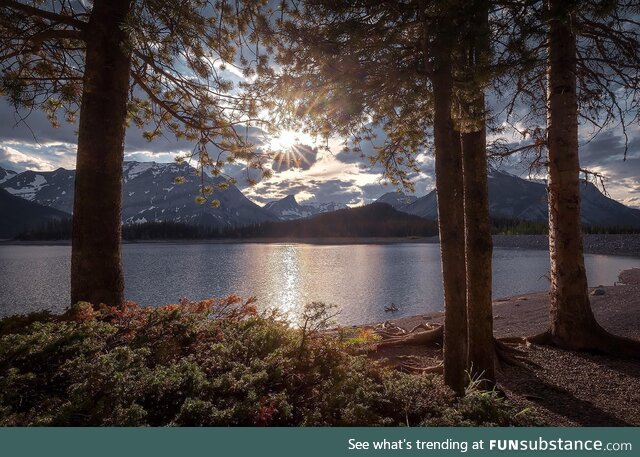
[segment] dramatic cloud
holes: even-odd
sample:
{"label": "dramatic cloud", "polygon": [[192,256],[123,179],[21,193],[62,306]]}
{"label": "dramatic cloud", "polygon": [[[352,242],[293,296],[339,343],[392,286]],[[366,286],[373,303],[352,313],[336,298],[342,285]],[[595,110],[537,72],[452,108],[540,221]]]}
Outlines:
{"label": "dramatic cloud", "polygon": [[4,168],[19,172],[29,169],[36,170],[47,170],[50,164],[44,162],[24,154],[9,147],[0,147],[0,166]]}
{"label": "dramatic cloud", "polygon": [[39,144],[27,144],[0,140],[0,165],[13,170],[17,172],[21,172],[29,169],[44,171],[56,169],[61,167],[66,168],[73,168],[75,152],[75,145],[63,143]]}
{"label": "dramatic cloud", "polygon": [[334,179],[324,180],[316,179],[306,180],[300,177],[295,177],[286,181],[267,180],[255,188],[245,189],[245,193],[259,203],[263,204],[271,200],[279,199],[291,194],[296,195],[297,200],[302,203],[307,202],[334,202],[353,205],[361,203],[363,198],[363,191],[355,179]]}
{"label": "dramatic cloud", "polygon": [[[614,130],[609,130],[600,134],[591,140],[587,139],[583,140],[580,149],[580,154],[581,164],[586,167],[594,165],[613,164],[623,161],[625,154],[625,146],[624,137],[620,131]],[[629,140],[627,154],[629,158],[640,154],[640,129],[632,129],[632,135]]]}
{"label": "dramatic cloud", "polygon": [[[375,147],[384,143],[384,132],[380,131],[376,140],[362,142],[362,154],[342,151],[344,144],[341,139],[331,139],[329,151],[317,148],[312,144],[296,144],[293,153],[278,154],[269,165],[274,171],[273,177],[254,186],[247,186],[247,178],[256,179],[261,173],[240,164],[232,164],[225,167],[225,174],[238,180],[238,186],[251,198],[261,204],[293,193],[299,201],[335,202],[352,205],[367,203],[396,188],[382,183],[382,169],[380,165],[371,166],[367,157],[375,154]],[[0,100],[0,166],[20,172],[27,169],[52,170],[59,167],[74,168],[75,164],[77,125],[63,123],[55,130],[43,114],[35,111],[23,121],[6,102]],[[581,129],[580,157],[582,166],[607,176],[606,189],[610,196],[626,204],[640,207],[640,127],[632,126],[627,132],[629,137],[627,160],[623,160],[625,148],[624,137],[620,128],[613,128],[603,132],[592,139],[588,129]],[[126,135],[125,160],[171,162],[176,155],[191,151],[194,143],[176,140],[169,133],[150,143],[144,139],[141,130],[131,127]],[[430,152],[425,151],[417,157],[419,172],[409,174],[415,185],[415,195],[422,196],[434,189],[434,160]],[[499,164],[500,168],[523,177],[529,176],[528,161],[515,157]],[[255,127],[242,132],[248,140],[260,147],[271,140],[267,134]],[[505,136],[513,145],[523,144],[518,135],[513,132]]]}

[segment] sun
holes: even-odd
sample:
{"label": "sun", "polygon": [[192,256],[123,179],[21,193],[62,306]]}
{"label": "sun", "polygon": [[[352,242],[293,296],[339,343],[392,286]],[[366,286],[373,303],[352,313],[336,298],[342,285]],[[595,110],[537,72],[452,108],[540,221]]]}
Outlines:
{"label": "sun", "polygon": [[289,153],[296,145],[305,145],[314,146],[314,139],[309,135],[303,132],[292,130],[283,130],[271,137],[271,138],[268,142],[269,148],[278,153]]}

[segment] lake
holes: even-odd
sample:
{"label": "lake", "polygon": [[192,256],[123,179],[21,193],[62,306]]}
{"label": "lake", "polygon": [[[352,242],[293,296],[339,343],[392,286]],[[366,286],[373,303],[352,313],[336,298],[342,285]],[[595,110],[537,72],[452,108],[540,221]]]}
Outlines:
{"label": "lake", "polygon": [[[293,317],[306,302],[323,301],[340,306],[339,324],[368,323],[387,319],[392,315],[384,312],[384,306],[394,303],[400,308],[393,318],[442,310],[442,296],[439,244],[421,243],[336,245],[238,243],[234,244],[142,243],[123,245],[123,255],[126,283],[125,297],[144,305],[175,303],[182,297],[197,299],[226,296],[233,293],[246,297],[257,296],[260,307],[276,307]],[[62,311],[69,303],[70,246],[7,246],[0,246],[0,316],[43,309]],[[494,298],[547,290],[549,263],[547,251],[495,248],[493,292]],[[612,285],[621,270],[640,266],[640,258],[599,255],[585,255],[589,285]]]}

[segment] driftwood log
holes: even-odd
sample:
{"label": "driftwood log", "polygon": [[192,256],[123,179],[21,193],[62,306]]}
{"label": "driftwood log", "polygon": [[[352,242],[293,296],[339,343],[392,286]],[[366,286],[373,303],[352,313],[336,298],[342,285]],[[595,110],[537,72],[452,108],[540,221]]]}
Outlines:
{"label": "driftwood log", "polygon": [[[386,321],[371,328],[381,340],[375,344],[375,349],[395,346],[414,345],[443,345],[444,325],[437,323],[422,323],[408,330],[390,321]],[[502,363],[527,368],[539,366],[526,357],[526,350],[531,344],[527,338],[494,338],[494,347],[498,366]],[[442,363],[432,366],[421,365],[418,358],[414,356],[397,356],[401,361],[395,368],[414,373],[442,373],[444,368]]]}

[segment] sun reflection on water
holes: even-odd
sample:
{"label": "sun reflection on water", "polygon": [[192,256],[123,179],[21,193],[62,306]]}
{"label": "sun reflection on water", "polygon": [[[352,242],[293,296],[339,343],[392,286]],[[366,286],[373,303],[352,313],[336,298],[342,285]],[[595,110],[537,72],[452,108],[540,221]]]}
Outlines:
{"label": "sun reflection on water", "polygon": [[[235,294],[245,298],[255,296],[260,310],[275,309],[293,325],[297,324],[305,304],[315,301],[337,305],[340,314],[334,321],[344,325],[378,322],[403,315],[417,315],[442,309],[442,286],[439,246],[434,244],[355,245],[320,245],[285,243],[198,244],[130,244],[123,247],[126,283],[126,297],[143,305],[159,305],[176,302],[182,297],[198,300]],[[69,264],[71,255],[70,246],[0,246],[0,316],[46,308],[60,313],[69,305]],[[549,268],[548,252],[540,251],[495,249],[493,271],[494,276],[493,293],[495,298],[544,290],[549,284],[541,277]],[[621,270],[638,266],[639,258],[586,255],[585,260],[590,285],[612,284]],[[401,310],[392,317],[384,308],[394,302]]]}
{"label": "sun reflection on water", "polygon": [[299,247],[294,245],[286,245],[277,250],[271,251],[269,262],[271,279],[269,282],[272,289],[271,297],[274,299],[271,305],[277,308],[282,315],[290,322],[295,325],[299,317],[300,310],[304,300],[303,286],[301,278],[304,273],[303,268],[303,264]]}

